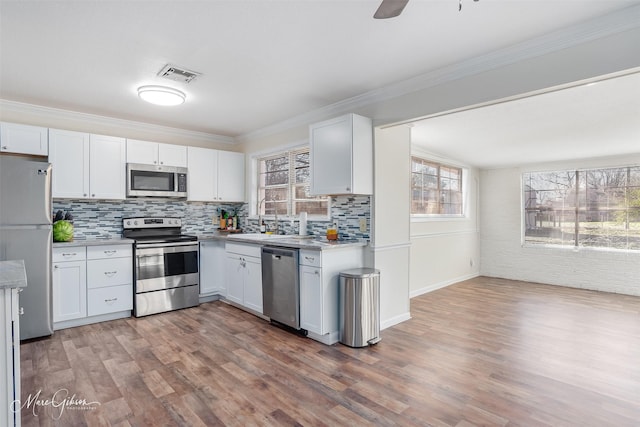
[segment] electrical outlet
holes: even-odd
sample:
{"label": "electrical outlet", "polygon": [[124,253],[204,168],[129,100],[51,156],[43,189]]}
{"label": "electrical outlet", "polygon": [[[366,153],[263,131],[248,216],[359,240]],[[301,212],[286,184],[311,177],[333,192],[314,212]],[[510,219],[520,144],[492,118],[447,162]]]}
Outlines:
{"label": "electrical outlet", "polygon": [[213,215],[212,218],[212,225],[217,226],[215,225],[219,225],[219,215]]}
{"label": "electrical outlet", "polygon": [[367,230],[367,222],[366,218],[360,218],[359,222],[359,226],[360,232],[366,232]]}

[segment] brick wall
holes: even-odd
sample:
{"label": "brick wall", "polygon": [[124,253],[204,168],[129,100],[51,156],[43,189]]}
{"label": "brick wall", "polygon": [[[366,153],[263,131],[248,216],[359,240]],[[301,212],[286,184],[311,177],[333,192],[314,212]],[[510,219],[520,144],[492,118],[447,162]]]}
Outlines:
{"label": "brick wall", "polygon": [[[521,223],[521,175],[525,170],[518,168],[482,171],[481,176],[480,207],[481,229],[480,238],[481,256],[480,271],[482,275],[603,291],[635,295],[640,295],[640,253],[585,248],[575,249],[538,246],[534,247],[523,247],[521,243],[522,228]],[[631,160],[627,157],[623,159],[608,159],[537,166],[526,170],[550,170],[570,167],[599,167],[627,165]]]}

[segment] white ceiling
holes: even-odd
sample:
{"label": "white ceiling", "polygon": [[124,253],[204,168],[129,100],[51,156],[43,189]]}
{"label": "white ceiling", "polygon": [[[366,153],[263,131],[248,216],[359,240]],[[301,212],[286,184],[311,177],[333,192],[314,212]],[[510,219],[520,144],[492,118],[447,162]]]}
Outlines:
{"label": "white ceiling", "polygon": [[[144,1],[0,1],[0,98],[15,101],[234,137],[247,134],[282,121],[391,84],[559,30],[639,3],[633,0],[464,0],[461,13],[456,0],[411,0],[401,16],[390,20],[371,19],[380,0]],[[188,97],[186,104],[172,108],[152,106],[137,98],[135,88],[147,84],[165,84],[185,91]],[[167,62],[200,72],[204,75],[187,86],[155,77]],[[472,119],[475,145],[492,141],[485,132],[489,117],[507,116],[518,108],[495,107],[503,110]],[[456,152],[432,144],[432,149],[467,160],[465,145]],[[451,117],[443,117],[435,129],[442,133]],[[534,129],[528,128],[527,144],[541,143],[533,137]],[[499,162],[479,156],[478,165]],[[498,124],[508,130],[513,119],[507,118]],[[440,139],[461,138],[466,136],[458,133]],[[580,143],[576,140],[567,150],[574,150]]]}
{"label": "white ceiling", "polygon": [[636,73],[496,104],[438,116],[415,122],[412,131],[412,140],[415,145],[431,153],[481,168],[497,168],[544,162],[583,159],[640,153],[640,73]]}

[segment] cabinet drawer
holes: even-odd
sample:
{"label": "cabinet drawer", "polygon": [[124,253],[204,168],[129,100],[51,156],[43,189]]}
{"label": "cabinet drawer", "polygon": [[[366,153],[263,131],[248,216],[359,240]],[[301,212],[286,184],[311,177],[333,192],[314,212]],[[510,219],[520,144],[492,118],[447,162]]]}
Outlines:
{"label": "cabinet drawer", "polygon": [[299,264],[304,265],[316,267],[321,267],[321,252],[319,251],[300,250],[299,255]]}
{"label": "cabinet drawer", "polygon": [[225,248],[227,253],[232,253],[247,256],[259,258],[261,257],[261,246],[256,244],[248,244],[234,243],[226,242]]}
{"label": "cabinet drawer", "polygon": [[115,258],[124,257],[132,257],[132,245],[127,244],[125,245],[109,245],[91,246],[87,247],[87,259]]}
{"label": "cabinet drawer", "polygon": [[92,316],[128,310],[131,310],[133,306],[133,290],[132,285],[117,286],[94,289],[89,289],[87,297],[88,301],[88,315]]}
{"label": "cabinet drawer", "polygon": [[97,288],[129,284],[133,284],[133,268],[131,258],[117,258],[113,259],[109,259],[87,260],[87,288]]}
{"label": "cabinet drawer", "polygon": [[52,256],[53,262],[77,261],[81,261],[86,259],[86,248],[83,246],[79,246],[77,247],[67,247],[53,248],[52,252]]}

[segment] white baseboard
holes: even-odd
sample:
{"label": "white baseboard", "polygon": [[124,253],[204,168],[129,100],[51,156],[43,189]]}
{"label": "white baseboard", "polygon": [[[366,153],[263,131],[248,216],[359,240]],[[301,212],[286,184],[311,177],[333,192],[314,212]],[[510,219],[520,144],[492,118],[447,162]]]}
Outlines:
{"label": "white baseboard", "polygon": [[132,317],[132,311],[130,310],[123,311],[94,316],[92,316],[76,319],[53,323],[53,327],[54,331],[73,327],[82,326],[90,324],[126,318]]}
{"label": "white baseboard", "polygon": [[406,312],[383,321],[381,321],[380,328],[382,330],[395,325],[403,322],[410,319],[411,318],[410,313],[411,312]]}
{"label": "white baseboard", "polygon": [[423,294],[431,292],[462,281],[471,279],[480,276],[479,272],[467,275],[444,281],[429,285],[419,289],[410,292],[410,298],[416,297]]}

